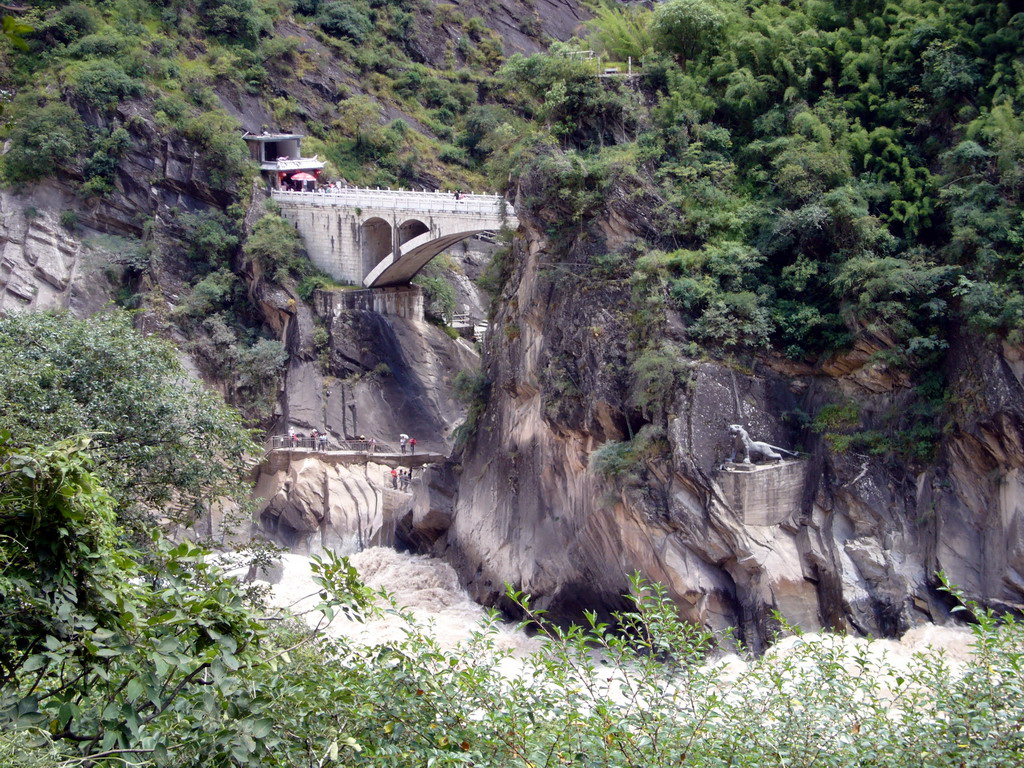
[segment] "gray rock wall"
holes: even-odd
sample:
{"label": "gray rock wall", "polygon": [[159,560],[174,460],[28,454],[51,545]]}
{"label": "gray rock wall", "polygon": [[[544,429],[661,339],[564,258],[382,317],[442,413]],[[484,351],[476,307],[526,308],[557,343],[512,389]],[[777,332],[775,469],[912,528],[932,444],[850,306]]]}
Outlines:
{"label": "gray rock wall", "polygon": [[257,499],[259,530],[294,553],[311,555],[332,551],[345,556],[373,546],[391,546],[394,542],[396,521],[411,509],[412,494],[389,489],[385,480],[389,473],[384,466],[373,462],[346,464],[324,462],[312,455],[285,462],[269,463],[259,470],[254,495]]}
{"label": "gray rock wall", "polygon": [[[485,361],[492,393],[474,439],[462,456],[453,522],[442,544],[433,542],[434,552],[443,549],[477,600],[500,605],[506,581],[534,595],[537,604],[564,618],[577,617],[580,607],[614,610],[633,570],[666,585],[685,616],[714,628],[738,627],[741,639],[756,648],[765,645],[773,630],[772,611],[809,630],[824,627],[888,636],[925,621],[946,621],[950,600],[941,591],[935,573],[941,569],[971,597],[991,606],[1017,608],[1024,604],[1024,471],[1024,352],[964,337],[949,353],[945,372],[955,407],[933,461],[923,463],[888,452],[835,451],[805,421],[828,403],[855,401],[865,430],[909,408],[915,397],[909,378],[879,361],[886,339],[863,339],[855,349],[812,368],[765,355],[744,366],[678,357],[684,379],[668,411],[663,455],[616,477],[601,477],[589,467],[594,452],[611,441],[627,440],[644,422],[631,400],[635,387],[626,364],[631,335],[628,297],[611,286],[570,280],[544,265],[555,256],[541,229],[528,222],[527,234],[497,310]],[[718,469],[731,450],[727,424],[745,423],[755,438],[808,452],[806,460],[758,470],[758,488]],[[682,342],[669,317],[664,338]]]}
{"label": "gray rock wall", "polygon": [[93,240],[97,232],[83,229],[73,232],[61,223],[59,212],[74,209],[74,197],[57,185],[41,185],[25,190],[0,190],[0,313],[69,309],[80,315],[91,314],[109,299],[111,289],[103,270],[117,268],[108,250]]}

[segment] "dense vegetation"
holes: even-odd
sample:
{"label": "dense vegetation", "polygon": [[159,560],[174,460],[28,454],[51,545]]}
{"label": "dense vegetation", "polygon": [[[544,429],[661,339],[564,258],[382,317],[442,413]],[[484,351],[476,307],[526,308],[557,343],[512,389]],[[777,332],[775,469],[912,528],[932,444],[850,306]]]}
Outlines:
{"label": "dense vegetation", "polygon": [[[856,412],[837,430],[816,414],[792,414],[794,429],[823,434],[832,450],[886,455],[914,465],[931,460],[950,417],[941,369],[947,349],[966,336],[1018,344],[1024,337],[1024,290],[1019,265],[1024,239],[1021,193],[1024,176],[1024,73],[1020,68],[1024,15],[1010,2],[882,2],[665,0],[651,8],[605,3],[590,24],[590,40],[554,46],[547,55],[513,56],[497,74],[508,100],[501,124],[486,135],[487,166],[496,178],[509,178],[522,207],[550,237],[553,279],[585,281],[630,295],[623,314],[632,338],[627,366],[633,423],[661,428],[687,373],[686,360],[712,355],[744,368],[765,350],[812,365],[861,341],[874,353],[872,364],[909,374],[915,402],[863,420]],[[570,52],[594,46],[609,60],[641,62],[638,80],[594,77],[595,64]],[[640,237],[614,251],[605,246],[600,225],[612,213],[633,223]],[[546,409],[556,416],[582,395],[553,374]],[[636,464],[651,446],[650,434],[644,446],[610,446],[623,461],[598,461],[602,473]],[[683,320],[682,334],[666,321],[671,313]]]}
{"label": "dense vegetation", "polygon": [[187,525],[200,516],[220,497],[242,497],[242,482],[256,447],[235,414],[225,409],[219,399],[188,377],[178,360],[174,346],[162,340],[140,336],[125,313],[111,313],[84,321],[65,314],[31,314],[0,319],[0,431],[9,437],[5,447],[19,450],[74,439],[89,440],[95,471],[114,500],[122,522],[151,526],[153,518],[169,518]]}
{"label": "dense vegetation", "polygon": [[[0,94],[8,150],[0,163],[4,182],[21,186],[55,174],[71,177],[85,200],[116,194],[120,163],[142,135],[179,141],[199,151],[210,206],[140,223],[141,239],[116,244],[129,292],[120,298],[188,331],[190,349],[258,419],[268,413],[285,350],[262,333],[241,274],[247,268],[305,295],[322,280],[301,256],[293,230],[270,209],[244,229],[242,199],[253,170],[235,120],[219,107],[225,92],[259,100],[282,128],[302,129],[315,138],[306,147],[329,158],[328,176],[369,184],[498,185],[519,194],[520,213],[551,237],[550,259],[574,259],[572,278],[618,288],[630,298],[630,405],[646,424],[629,443],[611,443],[593,454],[594,471],[621,478],[664,448],[663,420],[691,355],[746,356],[769,348],[809,363],[860,338],[872,340],[886,363],[911,370],[922,401],[894,434],[857,432],[859,413],[847,402],[822,410],[810,424],[838,451],[850,445],[925,459],[938,431],[942,378],[926,375],[960,333],[1019,343],[1024,339],[1024,145],[1023,16],[1011,1],[667,0],[652,7],[601,4],[584,40],[505,60],[497,37],[453,6],[402,0],[101,0],[68,4],[38,0],[5,24]],[[169,346],[137,335],[123,315],[80,322],[58,315],[0,321],[0,718],[0,759],[6,765],[310,766],[359,765],[886,765],[1009,765],[1021,762],[1021,630],[977,611],[978,661],[957,675],[926,658],[910,671],[891,670],[830,643],[808,644],[788,659],[756,664],[737,681],[700,664],[713,639],[680,623],[657,591],[636,583],[636,613],[622,617],[623,636],[597,626],[560,633],[521,676],[506,676],[485,632],[457,656],[441,651],[418,631],[396,647],[366,649],[315,637],[299,624],[267,621],[259,594],[225,578],[192,546],[140,540],[140,521],[159,513],[186,522],[238,488],[248,441],[237,417],[189,386]],[[326,47],[349,79],[334,95],[298,98],[277,85],[312,65],[310,41]],[[169,313],[133,291],[163,260],[175,264],[188,289]],[[617,205],[648,221],[642,240],[610,253],[594,223]],[[325,604],[368,602],[343,561],[321,565]],[[410,47],[415,24],[461,31],[434,66]],[[634,81],[595,77],[595,63],[568,53],[592,45],[613,62],[633,58],[642,74]],[[477,420],[489,394],[485,377],[462,377],[457,386]],[[496,297],[513,270],[513,248],[496,259],[484,280]],[[451,314],[451,292],[440,274],[426,274],[435,315]],[[684,319],[685,334],[670,338],[664,318],[672,310]],[[611,678],[595,669],[595,646],[611,661]]]}
{"label": "dense vegetation", "polygon": [[551,220],[582,220],[599,212],[627,179],[636,186],[634,197],[654,196],[659,234],[639,260],[623,254],[623,268],[643,289],[661,285],[663,303],[690,318],[689,336],[700,344],[727,350],[773,346],[796,358],[842,347],[858,334],[880,337],[898,362],[912,366],[931,363],[961,327],[1018,341],[1024,325],[1020,276],[1016,263],[1022,244],[1020,197],[1024,160],[1020,111],[1022,22],[1009,2],[982,2],[724,2],[669,0],[653,8],[607,9],[593,23],[596,41],[612,56],[642,58],[644,107],[628,88],[597,82],[587,64],[560,55],[514,57],[499,74],[525,96],[520,105],[536,125],[515,132],[510,151],[494,163],[512,163],[533,194],[530,207],[559,211]]}

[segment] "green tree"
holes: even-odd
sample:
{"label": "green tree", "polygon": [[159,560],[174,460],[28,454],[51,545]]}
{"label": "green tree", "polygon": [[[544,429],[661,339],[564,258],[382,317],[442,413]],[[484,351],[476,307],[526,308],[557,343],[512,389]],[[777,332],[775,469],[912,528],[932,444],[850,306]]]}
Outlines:
{"label": "green tree", "polygon": [[646,8],[636,5],[621,6],[617,5],[607,5],[596,8],[594,17],[585,23],[590,32],[590,38],[605,55],[620,61],[625,61],[630,57],[639,62],[653,50],[653,43],[651,29],[652,12]]}
{"label": "green tree", "polygon": [[16,182],[31,181],[49,176],[73,163],[86,144],[87,136],[85,127],[77,112],[61,102],[50,103],[40,109],[18,101],[15,106],[15,123],[10,135],[10,150],[2,157],[4,177],[9,181]]}
{"label": "green tree", "polygon": [[690,61],[703,52],[716,49],[720,46],[727,18],[720,6],[712,0],[667,0],[656,6],[651,23],[651,33],[658,48],[676,56],[680,62]]}
{"label": "green tree", "polygon": [[0,427],[10,432],[14,446],[41,444],[78,435],[93,435],[96,470],[127,519],[146,513],[157,513],[190,522],[220,496],[244,497],[248,455],[257,450],[236,414],[184,372],[173,346],[159,338],[143,336],[132,327],[128,314],[114,312],[80,321],[67,314],[30,314],[0,319],[0,399]]}
{"label": "green tree", "polygon": [[[308,631],[297,636],[291,649],[278,646],[245,585],[225,577],[202,550],[187,543],[174,545],[156,536],[145,553],[127,547],[116,523],[116,500],[105,493],[93,471],[87,439],[58,442],[46,447],[14,448],[0,432],[0,616],[0,757],[31,759],[33,752],[48,756],[48,765],[113,765],[128,759],[161,766],[195,765],[268,766],[287,737],[273,735],[272,703],[286,697],[291,676],[278,673],[277,659],[312,639]],[[313,565],[320,589],[338,595],[322,601],[321,609],[333,615],[331,605],[364,603],[364,593],[348,563],[331,556]],[[313,713],[298,708],[300,718]]]}

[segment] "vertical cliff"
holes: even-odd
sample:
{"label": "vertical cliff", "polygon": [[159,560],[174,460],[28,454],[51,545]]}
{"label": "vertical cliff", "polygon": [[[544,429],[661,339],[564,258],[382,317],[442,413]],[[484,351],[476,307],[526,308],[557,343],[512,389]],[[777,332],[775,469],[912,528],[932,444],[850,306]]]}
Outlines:
{"label": "vertical cliff", "polygon": [[[473,438],[462,455],[454,519],[444,546],[475,598],[499,603],[505,582],[525,590],[556,615],[575,616],[581,608],[614,609],[633,569],[667,585],[686,617],[717,628],[736,626],[745,642],[760,648],[773,631],[772,611],[807,629],[826,627],[890,636],[925,620],[943,621],[950,603],[936,579],[940,569],[971,597],[990,605],[1016,608],[1022,601],[1021,480],[1024,395],[1021,350],[963,336],[952,346],[940,372],[947,380],[948,420],[929,460],[844,440],[823,428],[839,403],[855,413],[852,435],[878,434],[888,419],[919,407],[922,395],[908,375],[885,364],[885,339],[859,343],[852,351],[810,365],[767,354],[720,360],[689,345],[685,326],[668,311],[657,320],[674,376],[666,408],[656,416],[642,405],[657,383],[637,361],[637,296],[624,281],[594,279],[595,257],[610,250],[608,233],[621,243],[635,237],[645,218],[625,215],[614,199],[599,223],[554,241],[539,212],[520,211],[524,226],[484,356],[490,396]],[[722,469],[733,448],[725,427],[733,422],[747,425],[755,438],[802,451],[800,457],[748,473]]]}

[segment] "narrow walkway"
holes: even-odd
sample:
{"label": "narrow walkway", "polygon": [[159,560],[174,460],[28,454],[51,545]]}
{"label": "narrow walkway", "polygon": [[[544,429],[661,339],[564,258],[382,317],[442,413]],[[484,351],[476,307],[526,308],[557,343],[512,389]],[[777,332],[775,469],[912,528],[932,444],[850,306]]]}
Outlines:
{"label": "narrow walkway", "polygon": [[444,454],[425,452],[410,453],[382,452],[370,453],[366,451],[338,450],[316,451],[310,448],[280,448],[267,451],[265,462],[271,471],[282,469],[291,462],[314,458],[328,464],[361,465],[369,463],[377,463],[392,467],[418,468],[429,464],[444,462],[448,457]]}

